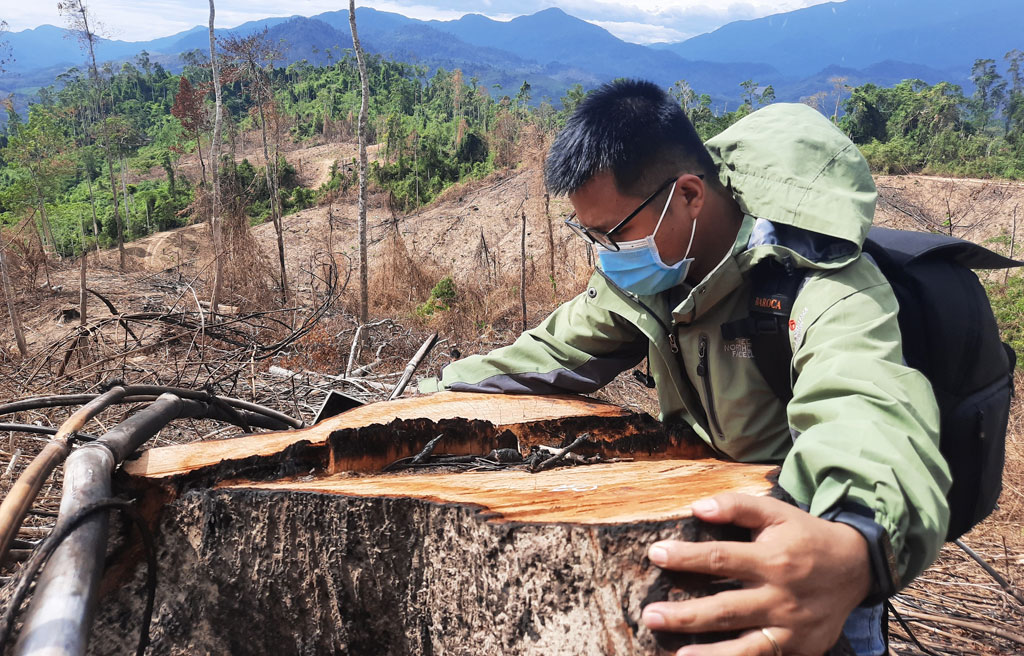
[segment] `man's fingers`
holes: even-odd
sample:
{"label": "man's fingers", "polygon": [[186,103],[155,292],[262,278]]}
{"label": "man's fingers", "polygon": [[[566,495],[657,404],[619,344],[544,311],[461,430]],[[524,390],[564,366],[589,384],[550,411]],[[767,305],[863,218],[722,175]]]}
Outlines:
{"label": "man's fingers", "polygon": [[768,497],[759,497],[735,493],[723,493],[710,498],[702,499],[693,503],[691,507],[695,515],[702,520],[714,523],[728,523],[751,529],[761,529],[797,516],[803,514],[799,509],[780,500]]}
{"label": "man's fingers", "polygon": [[642,618],[646,626],[652,630],[693,633],[721,631],[732,631],[765,625],[770,622],[771,601],[763,588],[755,588],[722,592],[702,598],[676,602],[664,602],[652,603],[644,608]]}
{"label": "man's fingers", "polygon": [[761,573],[764,556],[764,547],[749,543],[719,541],[699,542],[662,541],[653,544],[648,550],[648,557],[652,563],[664,569],[694,572],[738,579],[749,582],[758,582],[764,579]]}

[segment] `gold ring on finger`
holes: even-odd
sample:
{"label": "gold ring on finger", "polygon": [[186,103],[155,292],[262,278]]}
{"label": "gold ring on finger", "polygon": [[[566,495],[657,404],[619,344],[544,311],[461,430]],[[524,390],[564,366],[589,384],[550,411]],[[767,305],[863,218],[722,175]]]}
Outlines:
{"label": "gold ring on finger", "polygon": [[764,636],[771,644],[773,650],[774,656],[783,656],[783,652],[782,649],[768,628],[762,627],[760,630]]}

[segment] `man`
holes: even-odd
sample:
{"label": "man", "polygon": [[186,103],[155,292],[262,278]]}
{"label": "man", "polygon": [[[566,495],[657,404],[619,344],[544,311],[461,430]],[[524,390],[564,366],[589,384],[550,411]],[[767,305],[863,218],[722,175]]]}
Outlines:
{"label": "man", "polygon": [[[903,365],[895,297],[880,271],[859,251],[873,217],[876,192],[867,166],[855,146],[816,111],[801,105],[772,105],[745,118],[703,146],[679,105],[650,82],[620,81],[603,86],[584,101],[554,142],[545,165],[549,192],[568,195],[575,211],[566,224],[596,247],[600,265],[583,294],[565,304],[510,346],[448,365],[439,381],[427,381],[420,388],[520,393],[592,392],[648,356],[664,421],[686,421],[716,452],[741,461],[782,462],[780,484],[800,506],[727,493],[693,504],[694,513],[705,521],[736,524],[752,530],[753,544],[663,542],[649,546],[649,559],[660,567],[726,576],[743,582],[743,588],[699,599],[648,605],[642,616],[648,628],[679,632],[741,630],[739,639],[683,648],[679,654],[823,654],[844,631],[859,654],[885,654],[881,602],[933,562],[946,533],[949,472],[938,450],[938,408],[925,376]],[[790,315],[792,399],[785,405],[769,387],[752,358],[749,340],[724,338],[722,326],[749,316],[752,278],[770,259],[781,269],[807,270]]]}

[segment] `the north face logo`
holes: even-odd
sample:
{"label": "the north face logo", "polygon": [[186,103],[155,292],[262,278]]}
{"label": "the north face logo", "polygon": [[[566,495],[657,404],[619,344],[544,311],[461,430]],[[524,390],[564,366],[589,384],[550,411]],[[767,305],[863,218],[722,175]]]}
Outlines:
{"label": "the north face logo", "polygon": [[754,357],[751,340],[748,338],[741,338],[724,344],[724,349],[734,358],[753,359]]}

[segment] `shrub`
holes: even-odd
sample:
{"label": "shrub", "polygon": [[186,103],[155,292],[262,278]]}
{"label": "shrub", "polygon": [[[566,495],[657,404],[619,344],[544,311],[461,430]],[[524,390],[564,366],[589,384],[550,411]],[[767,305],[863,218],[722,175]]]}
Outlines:
{"label": "shrub", "polygon": [[1019,274],[1010,276],[1005,284],[999,283],[986,283],[986,287],[993,310],[998,323],[1002,339],[1007,342],[1016,353],[1018,366],[1024,365],[1024,276]]}
{"label": "shrub", "polygon": [[454,281],[451,276],[447,276],[439,280],[432,289],[427,301],[416,307],[416,314],[421,317],[427,317],[432,316],[435,312],[448,310],[457,297],[457,291]]}

